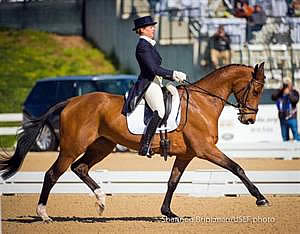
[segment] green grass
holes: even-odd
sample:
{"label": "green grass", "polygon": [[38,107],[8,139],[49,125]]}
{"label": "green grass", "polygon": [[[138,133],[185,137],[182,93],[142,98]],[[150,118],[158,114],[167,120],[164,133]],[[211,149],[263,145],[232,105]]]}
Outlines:
{"label": "green grass", "polygon": [[83,75],[112,73],[116,73],[117,71],[113,64],[107,58],[102,52],[95,48],[90,44],[77,37],[60,37],[56,35],[44,32],[40,32],[31,30],[16,30],[0,28],[0,113],[16,113],[21,112],[22,104],[33,86],[36,80],[46,77],[52,77],[68,75]]}
{"label": "green grass", "polygon": [[[6,136],[0,136],[0,148],[12,148],[14,145],[16,141],[16,136],[14,135],[9,136],[11,135]],[[11,122],[0,122],[0,127],[19,127],[21,126],[21,122],[19,121],[13,121]]]}
{"label": "green grass", "polygon": [[18,121],[13,121],[11,122],[0,122],[0,127],[17,127],[21,126],[22,123]]}
{"label": "green grass", "polygon": [[12,148],[14,145],[16,141],[16,136],[0,136],[0,148]]}

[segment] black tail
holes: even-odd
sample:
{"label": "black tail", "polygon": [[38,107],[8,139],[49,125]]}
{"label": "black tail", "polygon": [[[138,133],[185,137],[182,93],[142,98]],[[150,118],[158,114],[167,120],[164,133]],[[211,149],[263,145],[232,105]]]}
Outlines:
{"label": "black tail", "polygon": [[33,119],[25,123],[22,127],[21,132],[17,134],[17,146],[15,151],[12,156],[6,155],[1,155],[0,160],[0,173],[1,177],[5,180],[11,177],[18,171],[22,164],[24,160],[27,153],[28,153],[46,122],[49,116],[53,113],[58,111],[62,111],[68,103],[68,100],[57,104],[49,109],[47,113],[37,119]]}

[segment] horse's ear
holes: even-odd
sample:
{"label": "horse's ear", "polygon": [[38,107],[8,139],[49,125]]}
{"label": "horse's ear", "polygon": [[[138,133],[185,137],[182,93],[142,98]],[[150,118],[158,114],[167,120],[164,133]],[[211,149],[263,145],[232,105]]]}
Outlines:
{"label": "horse's ear", "polygon": [[254,73],[256,73],[257,72],[259,67],[258,68],[258,64],[256,64],[254,69]]}
{"label": "horse's ear", "polygon": [[259,77],[263,77],[262,80],[262,82],[265,78],[264,71],[264,62],[263,62],[259,65],[258,72]]}
{"label": "horse's ear", "polygon": [[255,79],[257,79],[258,65],[257,63],[254,68],[254,72],[252,73],[252,77]]}
{"label": "horse's ear", "polygon": [[[262,71],[264,71],[264,62],[262,62],[259,66],[259,70]],[[257,66],[257,65],[256,64],[256,66]]]}

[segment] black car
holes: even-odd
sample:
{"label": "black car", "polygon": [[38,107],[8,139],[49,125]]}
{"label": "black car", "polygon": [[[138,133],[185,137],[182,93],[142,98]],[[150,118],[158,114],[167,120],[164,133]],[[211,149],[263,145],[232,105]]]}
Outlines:
{"label": "black car", "polygon": [[[69,76],[53,78],[49,78],[38,80],[25,101],[23,107],[23,122],[25,123],[30,118],[34,118],[39,117],[45,113],[52,106],[69,98],[82,95],[91,92],[99,91],[122,95],[124,95],[136,81],[137,77],[133,75],[101,75],[97,76]],[[50,117],[48,122],[45,126],[32,149],[36,151],[46,151],[57,150],[59,143],[59,113]],[[120,146],[121,150],[122,146]]]}

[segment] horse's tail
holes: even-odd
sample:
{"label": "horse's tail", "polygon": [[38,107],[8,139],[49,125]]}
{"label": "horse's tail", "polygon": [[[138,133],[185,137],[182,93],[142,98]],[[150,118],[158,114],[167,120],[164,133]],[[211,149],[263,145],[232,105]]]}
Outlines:
{"label": "horse's tail", "polygon": [[0,155],[0,173],[1,177],[5,180],[11,177],[18,171],[22,164],[24,160],[26,155],[31,148],[44,126],[47,121],[48,117],[55,112],[63,110],[69,101],[61,102],[50,108],[44,115],[40,117],[35,119],[31,119],[27,122],[23,124],[22,128],[20,129],[20,133],[17,134],[17,146],[15,151],[13,155]]}

